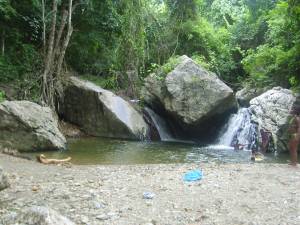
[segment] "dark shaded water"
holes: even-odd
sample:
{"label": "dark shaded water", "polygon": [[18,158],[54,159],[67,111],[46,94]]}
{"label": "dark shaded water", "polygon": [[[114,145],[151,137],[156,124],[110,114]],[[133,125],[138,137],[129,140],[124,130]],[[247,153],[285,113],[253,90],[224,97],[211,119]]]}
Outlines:
{"label": "dark shaded water", "polygon": [[[63,158],[71,156],[73,164],[88,164],[92,165],[99,164],[149,164],[160,163],[164,164],[169,163],[199,163],[203,162],[238,163],[236,162],[243,163],[250,162],[250,151],[236,151],[229,147],[217,145],[213,146],[200,146],[195,144],[181,143],[155,142],[140,142],[102,138],[83,138],[81,139],[71,139],[68,141],[69,145],[67,151],[46,152],[32,153],[23,153],[26,155],[33,158],[39,154],[45,154],[47,158]],[[281,155],[277,157],[273,155],[267,155],[262,162],[271,163],[286,163],[289,155]]]}

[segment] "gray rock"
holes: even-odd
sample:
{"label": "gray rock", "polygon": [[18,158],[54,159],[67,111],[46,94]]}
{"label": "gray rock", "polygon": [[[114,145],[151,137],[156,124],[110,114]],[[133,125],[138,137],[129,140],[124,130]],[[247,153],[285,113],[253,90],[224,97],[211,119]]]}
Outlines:
{"label": "gray rock", "polygon": [[50,108],[41,106],[37,104],[27,101],[4,101],[0,106],[0,146],[16,149],[21,151],[42,150],[58,150],[66,148],[66,140],[58,128],[58,122]]}
{"label": "gray rock", "polygon": [[3,225],[16,225],[20,224],[29,225],[75,225],[75,223],[74,223],[67,218],[61,215],[55,211],[51,209],[46,207],[41,207],[35,206],[21,212],[17,214],[14,213],[4,217],[2,220]]}
{"label": "gray rock", "polygon": [[290,111],[292,107],[293,103],[296,99],[291,90],[275,87],[250,101],[250,109],[252,113],[251,119],[258,124],[259,130],[262,129],[271,132],[275,144],[275,148],[281,151],[288,151],[287,145],[288,139],[287,134],[287,130],[290,118]]}
{"label": "gray rock", "polygon": [[236,98],[240,106],[245,107],[249,107],[249,104],[252,99],[260,95],[264,92],[267,91],[265,88],[259,88],[247,86],[242,89],[236,92]]}
{"label": "gray rock", "polygon": [[0,168],[0,191],[5,189],[9,187],[9,183],[7,175],[6,175],[1,167]]}
{"label": "gray rock", "polygon": [[104,220],[109,220],[111,217],[109,215],[105,214],[101,214],[101,215],[96,216],[96,219],[103,221]]}
{"label": "gray rock", "polygon": [[84,132],[90,135],[108,137],[134,139],[144,139],[146,136],[148,128],[142,116],[127,102],[120,97],[107,90],[103,89],[96,85],[90,82],[81,80],[81,79],[74,77],[70,77],[70,83],[64,93],[64,99],[63,106],[61,110],[64,119],[81,127]]}
{"label": "gray rock", "polygon": [[202,122],[211,118],[217,115],[221,115],[231,109],[237,106],[232,89],[230,88],[218,78],[215,74],[205,70],[191,59],[186,56],[181,56],[179,59],[179,63],[174,70],[167,74],[165,80],[159,79],[153,74],[149,76],[145,79],[145,87],[143,91],[143,97],[146,103],[155,109],[163,108],[164,110],[184,127],[197,126],[201,126]]}

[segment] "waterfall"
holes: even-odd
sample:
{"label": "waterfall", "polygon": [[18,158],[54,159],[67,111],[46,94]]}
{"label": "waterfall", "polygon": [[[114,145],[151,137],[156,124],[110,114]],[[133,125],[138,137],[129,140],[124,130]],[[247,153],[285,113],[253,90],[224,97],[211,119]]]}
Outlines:
{"label": "waterfall", "polygon": [[222,145],[235,147],[237,149],[251,150],[256,147],[257,131],[257,125],[252,123],[251,122],[251,114],[249,109],[247,108],[241,108],[237,113],[232,115],[229,120],[228,122],[221,131],[218,140],[218,144]]}
{"label": "waterfall", "polygon": [[161,140],[164,141],[173,141],[175,140],[172,136],[169,128],[165,120],[157,114],[154,111],[147,107],[143,108],[150,117],[159,134]]}

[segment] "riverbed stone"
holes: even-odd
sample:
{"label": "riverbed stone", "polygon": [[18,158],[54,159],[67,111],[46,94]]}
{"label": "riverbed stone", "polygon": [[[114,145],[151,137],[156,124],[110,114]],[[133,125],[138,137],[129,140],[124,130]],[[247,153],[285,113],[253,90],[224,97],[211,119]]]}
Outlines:
{"label": "riverbed stone", "polygon": [[0,146],[15,149],[22,151],[43,150],[61,150],[66,148],[66,140],[65,138],[58,128],[58,122],[53,112],[49,107],[43,107],[35,103],[27,101],[5,101],[0,104]]}
{"label": "riverbed stone", "polygon": [[0,166],[0,191],[1,191],[9,187],[9,183],[8,178],[6,172],[5,174],[3,170]]}
{"label": "riverbed stone", "polygon": [[148,127],[140,113],[136,110],[125,100],[111,92],[96,85],[91,82],[82,80],[76,77],[70,77],[70,81],[64,92],[64,97],[61,110],[61,114],[64,119],[69,122],[77,125],[87,134],[95,136],[118,138],[135,139],[143,139],[147,137]]}
{"label": "riverbed stone", "polygon": [[13,213],[8,215],[3,218],[2,223],[5,225],[16,225],[20,224],[33,225],[76,225],[72,221],[53,210],[47,207],[41,206],[33,206],[33,207],[26,209],[23,211],[19,213]]}
{"label": "riverbed stone", "polygon": [[236,107],[236,103],[233,90],[218,78],[216,74],[206,70],[185,55],[178,58],[179,63],[174,70],[167,74],[166,79],[157,79],[156,74],[149,75],[145,80],[145,87],[143,91],[143,97],[146,103],[152,107],[156,112],[162,109],[167,112],[168,116],[172,117],[175,123],[179,123],[181,128],[185,130],[189,130],[189,128],[194,128],[201,127],[204,121],[214,118],[222,116],[227,112]]}
{"label": "riverbed stone", "polygon": [[288,151],[288,145],[287,147],[288,139],[288,129],[290,117],[290,113],[292,106],[296,99],[295,96],[291,90],[286,89],[279,87],[274,87],[274,88],[265,92],[259,96],[251,100],[249,109],[250,109],[252,113],[251,120],[258,124],[259,131],[261,128],[265,131],[271,132],[276,149],[280,151]]}

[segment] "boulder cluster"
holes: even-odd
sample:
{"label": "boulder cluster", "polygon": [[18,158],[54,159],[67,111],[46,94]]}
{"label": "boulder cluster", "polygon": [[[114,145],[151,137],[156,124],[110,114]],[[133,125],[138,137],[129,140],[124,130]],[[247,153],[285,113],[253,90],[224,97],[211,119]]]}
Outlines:
{"label": "boulder cluster", "polygon": [[[250,107],[252,121],[261,129],[271,133],[276,146],[282,149],[287,149],[287,128],[289,120],[289,113],[295,98],[294,94],[289,90],[277,87],[267,91],[263,89],[246,87],[235,94],[233,90],[220,80],[217,75],[203,68],[190,58],[186,56],[180,56],[173,70],[161,77],[156,74],[150,74],[145,80],[145,84],[142,90],[142,99],[145,106],[159,117],[165,120],[167,128],[172,133],[172,137],[179,139],[205,140],[206,137],[215,137],[219,132],[220,128],[225,122],[227,117],[238,108],[237,101],[243,107]],[[75,125],[87,135],[103,137],[120,138],[138,140],[143,140],[148,138],[154,126],[149,125],[149,118],[145,117],[139,109],[119,96],[92,83],[71,76],[66,87],[58,109],[59,117],[68,122]],[[35,103],[27,101],[4,101],[0,106],[0,148],[9,148],[21,151],[56,150],[66,149],[66,139],[59,128],[58,117],[50,108],[41,106]]]}

